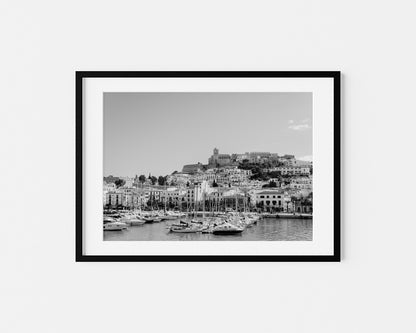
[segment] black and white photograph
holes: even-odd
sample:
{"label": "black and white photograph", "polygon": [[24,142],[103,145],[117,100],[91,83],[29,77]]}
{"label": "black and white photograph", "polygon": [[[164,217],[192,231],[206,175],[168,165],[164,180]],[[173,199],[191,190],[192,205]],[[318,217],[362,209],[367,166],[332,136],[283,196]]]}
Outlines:
{"label": "black and white photograph", "polygon": [[77,142],[78,146],[77,169],[78,182],[77,259],[81,261],[105,260],[228,261],[256,260],[279,261],[336,261],[340,259],[339,196],[339,126],[340,72],[77,72]]}
{"label": "black and white photograph", "polygon": [[103,97],[104,130],[103,225],[103,241],[313,241],[313,129],[312,92],[201,92],[146,92],[106,92]]}

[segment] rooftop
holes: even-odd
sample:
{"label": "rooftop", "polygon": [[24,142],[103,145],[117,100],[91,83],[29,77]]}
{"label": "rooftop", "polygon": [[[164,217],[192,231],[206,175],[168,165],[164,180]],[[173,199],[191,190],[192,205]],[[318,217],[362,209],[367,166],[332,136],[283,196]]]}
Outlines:
{"label": "rooftop", "polygon": [[273,195],[279,194],[283,194],[283,192],[278,190],[273,190],[275,191],[270,190],[267,190],[259,192],[256,194],[261,194],[265,195],[264,194],[268,195],[272,194]]}

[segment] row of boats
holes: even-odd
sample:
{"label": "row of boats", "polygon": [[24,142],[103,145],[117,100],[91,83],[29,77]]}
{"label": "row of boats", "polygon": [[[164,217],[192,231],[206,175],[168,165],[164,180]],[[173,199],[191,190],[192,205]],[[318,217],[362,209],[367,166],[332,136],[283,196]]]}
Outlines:
{"label": "row of boats", "polygon": [[219,213],[212,216],[199,218],[197,217],[192,218],[184,213],[173,211],[169,211],[163,212],[160,211],[156,212],[108,212],[104,214],[103,227],[104,231],[119,231],[127,229],[130,226],[139,226],[148,223],[158,223],[164,221],[176,220],[166,226],[168,232],[177,233],[210,233],[220,235],[238,234],[257,223],[261,216],[255,213]]}
{"label": "row of boats", "polygon": [[205,217],[201,219],[191,219],[186,220],[180,219],[179,222],[173,223],[166,228],[171,232],[178,233],[211,233],[217,235],[228,235],[242,233],[245,229],[254,226],[260,218],[259,214],[249,213],[228,213],[226,214],[222,214],[212,217]]}
{"label": "row of boats", "polygon": [[266,213],[262,213],[262,217],[267,218],[277,218],[296,219],[312,219],[313,217],[313,215],[309,213],[287,213],[283,212],[275,213],[268,213],[264,212]]}
{"label": "row of boats", "polygon": [[186,217],[186,214],[179,212],[175,211],[159,212],[160,211],[154,212],[110,212],[104,212],[103,225],[103,229],[107,231],[118,231],[122,230],[127,229],[128,226],[138,226],[142,225],[146,223],[156,223],[168,220],[175,220],[182,217]]}

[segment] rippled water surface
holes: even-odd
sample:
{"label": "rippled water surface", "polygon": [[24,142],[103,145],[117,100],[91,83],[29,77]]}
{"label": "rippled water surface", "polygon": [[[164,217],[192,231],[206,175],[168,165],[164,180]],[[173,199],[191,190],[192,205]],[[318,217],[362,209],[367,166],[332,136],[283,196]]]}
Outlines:
{"label": "rippled water surface", "polygon": [[141,226],[130,226],[127,230],[119,231],[104,231],[104,240],[107,241],[233,241],[231,240],[240,241],[312,241],[312,220],[290,219],[281,219],[269,218],[259,220],[257,224],[245,230],[240,234],[232,235],[218,235],[197,233],[185,234],[168,232],[167,227],[173,221],[165,221],[158,223],[145,224]]}

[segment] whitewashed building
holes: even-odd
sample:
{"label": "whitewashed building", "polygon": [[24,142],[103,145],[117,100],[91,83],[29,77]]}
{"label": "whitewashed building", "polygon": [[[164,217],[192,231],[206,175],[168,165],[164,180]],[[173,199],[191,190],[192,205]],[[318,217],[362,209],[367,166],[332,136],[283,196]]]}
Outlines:
{"label": "whitewashed building", "polygon": [[281,209],[279,210],[284,210],[285,197],[284,193],[282,191],[270,190],[264,190],[256,193],[255,198],[257,207],[258,205],[262,206],[265,211],[276,210]]}

